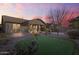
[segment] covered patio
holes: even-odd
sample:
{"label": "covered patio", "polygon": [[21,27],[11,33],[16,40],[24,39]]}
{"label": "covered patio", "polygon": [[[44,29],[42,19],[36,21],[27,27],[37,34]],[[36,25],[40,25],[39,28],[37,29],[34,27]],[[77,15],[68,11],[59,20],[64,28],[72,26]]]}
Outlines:
{"label": "covered patio", "polygon": [[47,28],[46,27],[45,23],[40,19],[34,19],[30,21],[29,22],[29,32],[32,33],[39,33],[43,31],[43,29]]}

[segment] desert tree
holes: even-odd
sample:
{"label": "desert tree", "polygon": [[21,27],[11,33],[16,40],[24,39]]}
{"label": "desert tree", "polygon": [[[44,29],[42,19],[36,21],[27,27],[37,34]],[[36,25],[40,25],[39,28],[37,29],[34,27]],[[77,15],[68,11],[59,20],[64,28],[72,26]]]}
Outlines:
{"label": "desert tree", "polygon": [[54,30],[57,29],[57,34],[59,32],[59,28],[57,27],[61,27],[61,32],[63,28],[62,27],[62,23],[64,20],[68,20],[68,19],[72,18],[72,17],[74,13],[71,8],[69,9],[64,6],[63,7],[54,9],[50,8],[49,13],[49,15],[47,15],[51,18],[52,22],[53,26],[54,24]]}

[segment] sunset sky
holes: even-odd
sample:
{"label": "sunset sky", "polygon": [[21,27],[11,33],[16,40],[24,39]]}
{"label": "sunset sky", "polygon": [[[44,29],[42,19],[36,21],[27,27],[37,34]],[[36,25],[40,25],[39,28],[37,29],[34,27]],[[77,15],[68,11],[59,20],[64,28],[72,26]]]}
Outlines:
{"label": "sunset sky", "polygon": [[[15,17],[22,18],[30,20],[34,18],[40,18],[44,21],[47,22],[51,22],[51,19],[50,21],[48,17],[48,13],[49,11],[51,7],[53,11],[54,10],[60,8],[64,6],[70,10],[70,9],[74,12],[74,16],[72,17],[78,16],[79,14],[79,4],[75,3],[77,4],[73,3],[0,3],[0,18],[1,19],[1,15],[6,15]],[[1,24],[1,20],[0,21]]]}

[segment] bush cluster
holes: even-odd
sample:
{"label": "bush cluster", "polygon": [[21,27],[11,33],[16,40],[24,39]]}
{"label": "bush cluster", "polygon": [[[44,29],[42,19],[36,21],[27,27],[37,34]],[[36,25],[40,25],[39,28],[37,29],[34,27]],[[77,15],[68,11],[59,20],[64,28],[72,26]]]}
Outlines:
{"label": "bush cluster", "polygon": [[70,30],[66,33],[69,35],[70,39],[79,39],[79,30]]}

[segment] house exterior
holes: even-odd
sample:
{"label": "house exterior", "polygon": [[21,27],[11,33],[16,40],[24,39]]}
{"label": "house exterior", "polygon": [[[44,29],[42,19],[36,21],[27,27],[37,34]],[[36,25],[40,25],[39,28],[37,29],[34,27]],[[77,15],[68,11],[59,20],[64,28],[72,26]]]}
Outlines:
{"label": "house exterior", "polygon": [[46,25],[41,19],[31,19],[33,20],[29,21],[29,32],[32,33],[39,33],[45,31]]}
{"label": "house exterior", "polygon": [[[27,20],[19,18],[12,17],[3,15],[2,18],[2,26],[3,32],[10,33],[23,32],[25,30],[24,26],[25,26],[28,24],[24,25],[23,26],[23,22],[26,22],[27,24]],[[27,26],[26,28],[27,31]]]}
{"label": "house exterior", "polygon": [[2,25],[0,23],[0,32],[2,32]]}
{"label": "house exterior", "polygon": [[25,32],[23,33],[27,32],[34,33],[39,33],[43,31],[44,31],[44,30],[46,26],[45,27],[46,24],[40,19],[36,19],[28,20],[14,17],[3,15],[2,18],[2,29],[4,33],[12,33]]}

